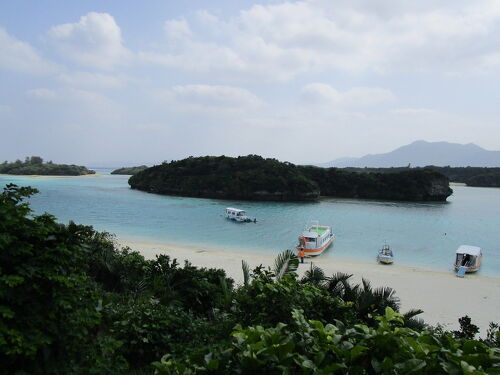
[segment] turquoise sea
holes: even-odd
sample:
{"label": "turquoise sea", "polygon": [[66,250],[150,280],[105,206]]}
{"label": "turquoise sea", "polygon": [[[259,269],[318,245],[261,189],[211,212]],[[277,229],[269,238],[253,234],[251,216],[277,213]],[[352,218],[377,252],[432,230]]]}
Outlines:
{"label": "turquoise sea", "polygon": [[[456,248],[463,243],[483,247],[484,260],[479,274],[500,277],[500,189],[453,186],[454,193],[446,203],[412,203],[328,198],[315,203],[286,203],[234,201],[162,196],[131,190],[127,184],[128,176],[113,176],[106,170],[97,170],[101,176],[60,178],[44,177],[0,176],[0,187],[10,183],[33,186],[41,192],[30,199],[35,213],[49,212],[63,222],[73,221],[113,233],[125,240],[174,243],[227,250],[241,250],[276,254],[287,248],[293,248],[299,235],[309,220],[319,220],[321,224],[332,225],[336,236],[335,243],[321,256],[375,262],[376,251],[386,241],[395,252],[397,263],[426,269],[450,271]],[[234,223],[222,218],[225,207],[234,207],[247,210],[248,215],[258,219],[257,223]]]}

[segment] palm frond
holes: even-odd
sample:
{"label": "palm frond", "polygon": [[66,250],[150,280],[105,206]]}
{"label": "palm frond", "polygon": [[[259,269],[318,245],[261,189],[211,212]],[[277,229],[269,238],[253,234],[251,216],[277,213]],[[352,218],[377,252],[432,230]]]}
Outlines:
{"label": "palm frond", "polygon": [[337,296],[343,298],[345,289],[350,287],[348,279],[354,275],[341,272],[337,272],[327,279],[327,283],[326,283],[325,287],[332,295]]}
{"label": "palm frond", "polygon": [[341,272],[337,272],[332,275],[332,276],[328,278],[328,282],[327,287],[330,288],[331,286],[332,290],[336,285],[341,284],[345,282],[354,275],[350,274],[349,274]]}
{"label": "palm frond", "polygon": [[281,279],[284,275],[289,274],[295,273],[299,265],[299,260],[296,254],[288,249],[283,252],[279,254],[275,260],[273,272],[277,280]]}
{"label": "palm frond", "polygon": [[324,283],[326,279],[324,271],[320,268],[316,266],[314,266],[311,262],[311,266],[310,269],[305,272],[303,278],[302,276],[301,282],[305,283],[309,283],[314,285],[317,286],[322,286]]}
{"label": "palm frond", "polygon": [[148,298],[150,294],[149,291],[149,285],[147,280],[145,279],[141,279],[143,280],[140,280],[134,285],[130,288],[131,292],[130,293],[131,297],[135,300],[141,298]]}
{"label": "palm frond", "polygon": [[366,292],[371,292],[372,290],[371,285],[369,281],[363,278],[362,277],[362,281],[363,291]]}
{"label": "palm frond", "polygon": [[410,309],[410,310],[403,314],[403,318],[406,320],[412,319],[416,316],[422,314],[424,311],[420,309]]}
{"label": "palm frond", "polygon": [[231,305],[232,299],[232,295],[228,287],[226,279],[224,276],[220,276],[219,278],[220,284],[222,291],[224,303],[225,307],[227,308]]}
{"label": "palm frond", "polygon": [[246,287],[249,283],[250,279],[250,269],[248,263],[244,260],[242,260],[242,267],[244,282],[244,284]]}
{"label": "palm frond", "polygon": [[416,316],[424,312],[423,310],[419,309],[412,309],[403,314],[405,328],[406,327],[416,330],[424,330],[427,326],[423,319],[419,318],[416,318]]}
{"label": "palm frond", "polygon": [[399,311],[400,305],[400,299],[396,295],[394,289],[389,287],[379,287],[372,291],[373,296],[379,301],[379,305],[383,306],[383,309],[388,306],[391,307],[395,311]]}

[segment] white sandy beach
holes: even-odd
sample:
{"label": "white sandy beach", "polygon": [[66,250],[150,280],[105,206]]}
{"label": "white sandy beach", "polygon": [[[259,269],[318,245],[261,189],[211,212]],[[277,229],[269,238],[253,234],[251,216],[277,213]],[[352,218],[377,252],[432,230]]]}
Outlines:
{"label": "white sandy beach", "polygon": [[[312,259],[306,259],[306,263],[299,266],[299,275],[309,268],[311,261],[324,270],[327,276],[339,271],[355,275],[352,282],[360,282],[362,277],[369,280],[373,287],[386,286],[394,288],[401,301],[401,311],[404,312],[412,308],[419,308],[425,311],[421,316],[427,323],[435,325],[439,323],[447,329],[459,329],[458,318],[468,315],[481,330],[481,336],[485,335],[490,321],[500,322],[500,278],[487,277],[479,274],[458,278],[451,270],[442,272],[402,266],[396,264],[388,266],[378,265],[375,261],[370,263],[317,257]],[[271,266],[277,254],[265,254],[235,251],[219,251],[207,248],[182,246],[174,244],[124,241],[119,239],[120,244],[140,252],[147,258],[153,258],[157,254],[167,254],[182,264],[184,260],[188,260],[195,266],[211,268],[223,268],[229,276],[238,283],[242,282],[241,260],[247,261],[251,268],[260,265]]]}

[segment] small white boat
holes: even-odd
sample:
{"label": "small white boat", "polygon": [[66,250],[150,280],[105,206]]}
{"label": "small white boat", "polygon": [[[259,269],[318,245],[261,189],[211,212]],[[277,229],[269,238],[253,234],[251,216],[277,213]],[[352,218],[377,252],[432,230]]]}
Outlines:
{"label": "small white boat", "polygon": [[482,250],[479,246],[461,245],[456,251],[456,258],[454,264],[455,270],[459,272],[462,267],[462,272],[465,271],[466,273],[475,272],[480,268],[482,260]]}
{"label": "small white boat", "polygon": [[306,230],[304,230],[302,234],[299,238],[299,242],[296,248],[298,253],[303,249],[305,256],[314,256],[319,255],[327,248],[332,244],[335,236],[332,232],[332,228],[329,226],[325,226],[319,225],[319,222],[315,221],[312,225],[308,226]]}
{"label": "small white boat", "polygon": [[229,207],[225,209],[225,213],[224,215],[227,219],[238,222],[256,222],[256,218],[251,218],[247,216],[246,217],[246,212],[243,210],[230,207]]}
{"label": "small white boat", "polygon": [[387,264],[392,264],[394,261],[394,255],[392,250],[390,249],[389,245],[385,244],[381,249],[379,249],[377,257],[377,261],[380,263]]}

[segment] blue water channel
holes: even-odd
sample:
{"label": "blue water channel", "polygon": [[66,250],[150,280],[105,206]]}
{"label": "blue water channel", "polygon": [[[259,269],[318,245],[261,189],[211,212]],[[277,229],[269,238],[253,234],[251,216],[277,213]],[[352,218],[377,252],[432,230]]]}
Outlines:
{"label": "blue water channel", "polygon": [[[377,249],[387,242],[395,252],[398,264],[445,271],[450,270],[456,248],[463,243],[483,247],[484,259],[480,274],[500,277],[500,189],[453,186],[454,193],[446,203],[415,203],[326,198],[313,203],[256,202],[175,197],[150,194],[130,189],[127,182],[129,176],[110,175],[108,170],[98,170],[99,176],[62,178],[46,177],[0,176],[0,187],[10,183],[37,188],[41,192],[30,199],[34,213],[48,212],[54,215],[62,222],[74,221],[116,234],[118,238],[139,241],[163,242],[220,249],[225,251],[238,250],[276,254],[285,249],[292,248],[309,220],[319,220],[320,224],[331,225],[336,236],[335,244],[320,256],[374,262]],[[227,206],[245,209],[248,215],[257,218],[257,223],[234,223],[223,218],[222,213]]]}

